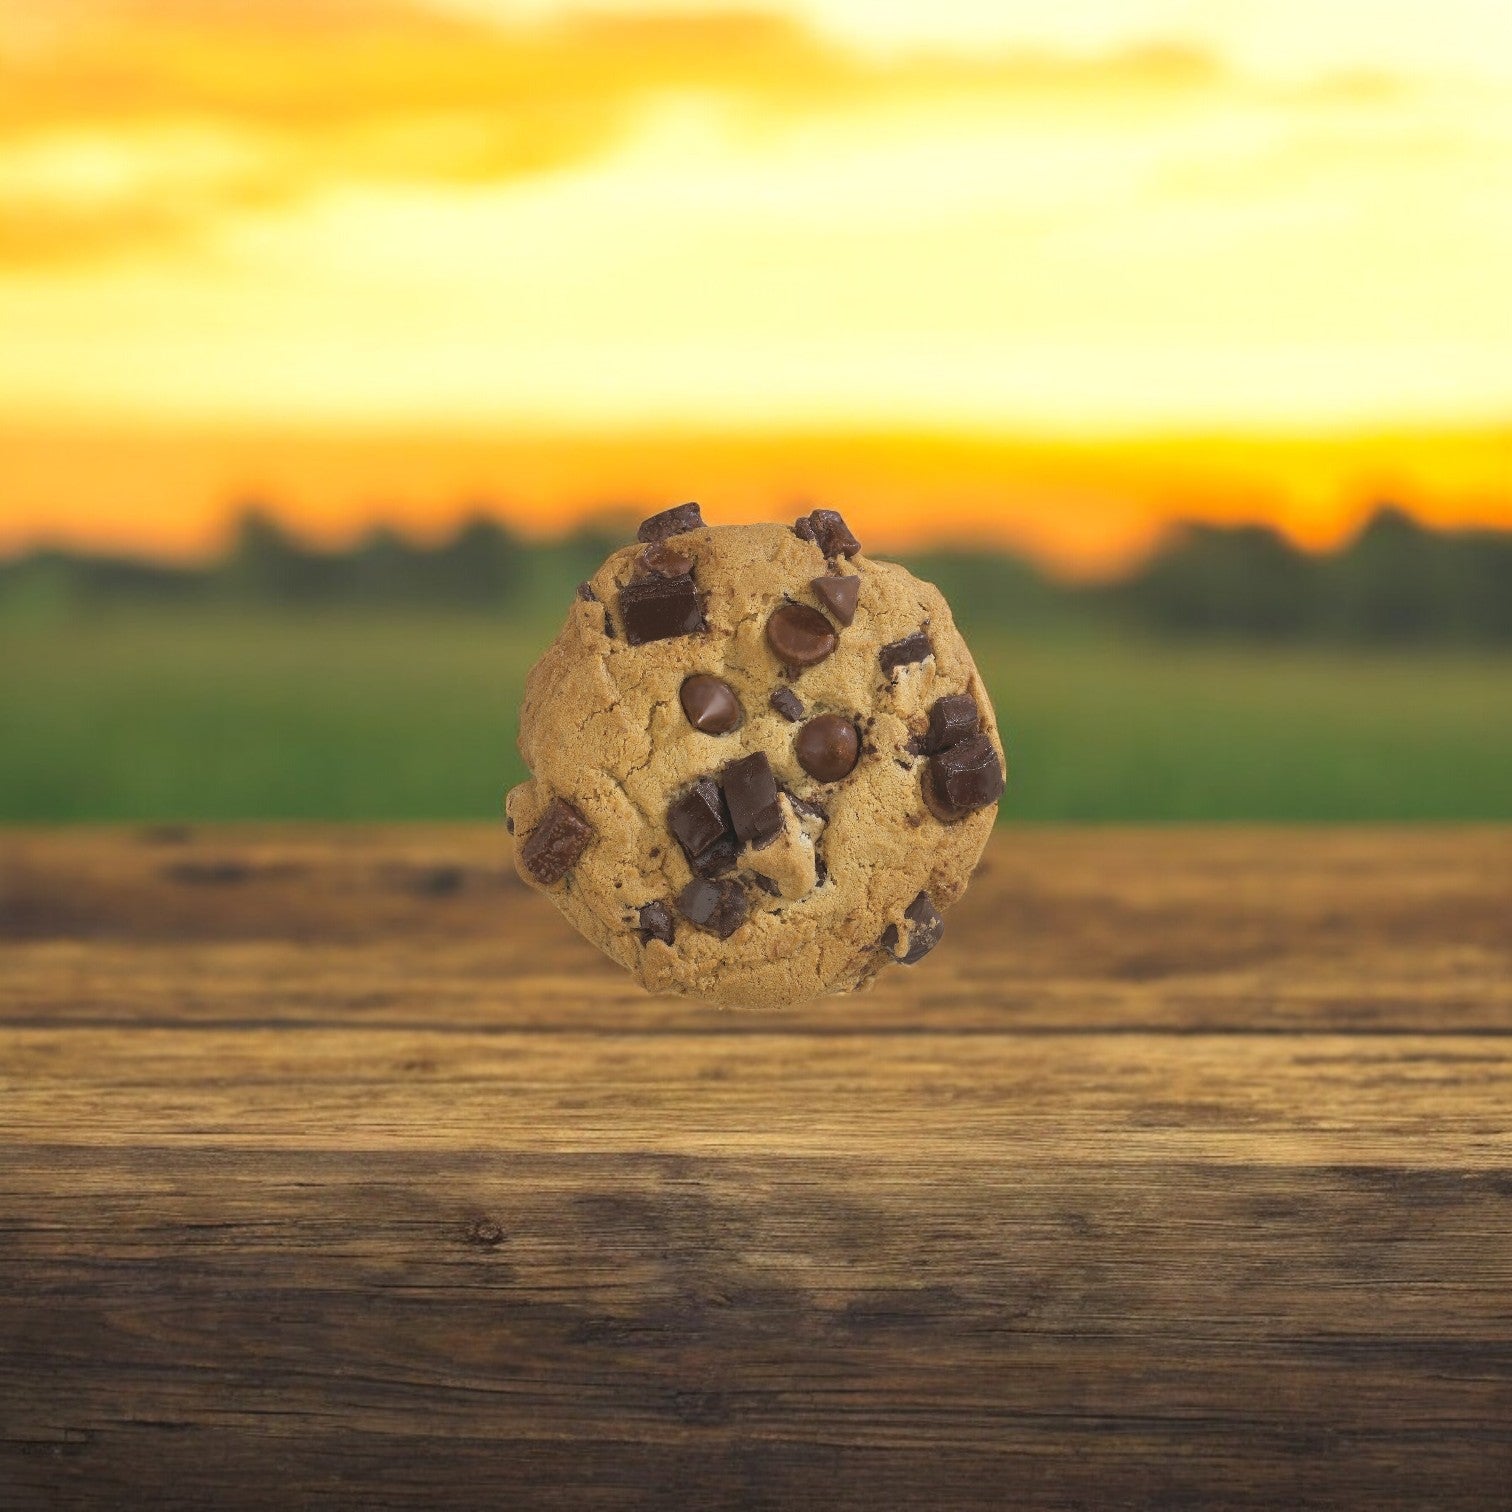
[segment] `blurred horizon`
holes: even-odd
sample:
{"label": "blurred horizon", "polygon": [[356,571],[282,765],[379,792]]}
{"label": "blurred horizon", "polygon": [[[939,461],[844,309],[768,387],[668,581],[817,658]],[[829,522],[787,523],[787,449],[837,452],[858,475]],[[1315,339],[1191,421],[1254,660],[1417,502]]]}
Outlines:
{"label": "blurred horizon", "polygon": [[0,554],[46,542],[204,560],[229,540],[238,501],[266,497],[301,536],[338,547],[379,522],[438,539],[483,498],[509,526],[538,538],[571,530],[608,501],[706,499],[717,519],[780,518],[805,498],[853,509],[888,550],[973,539],[1010,548],[1071,579],[1129,571],[1178,519],[1271,524],[1313,551],[1338,545],[1384,497],[1434,527],[1512,526],[1512,11],[1486,0],[1385,0],[1365,20],[1287,0],[1113,0],[1062,8],[967,0],[904,7],[853,0],[581,8],[545,0],[57,0],[0,17]]}

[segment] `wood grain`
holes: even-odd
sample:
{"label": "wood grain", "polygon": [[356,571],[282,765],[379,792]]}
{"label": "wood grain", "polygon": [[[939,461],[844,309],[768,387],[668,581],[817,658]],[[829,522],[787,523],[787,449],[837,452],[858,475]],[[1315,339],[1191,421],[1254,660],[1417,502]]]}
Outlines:
{"label": "wood grain", "polygon": [[641,997],[513,879],[498,829],[173,829],[0,835],[0,1509],[139,1507],[1505,1507],[1512,1478],[1512,834],[1504,830],[1003,831],[935,957],[865,996],[766,1017]]}

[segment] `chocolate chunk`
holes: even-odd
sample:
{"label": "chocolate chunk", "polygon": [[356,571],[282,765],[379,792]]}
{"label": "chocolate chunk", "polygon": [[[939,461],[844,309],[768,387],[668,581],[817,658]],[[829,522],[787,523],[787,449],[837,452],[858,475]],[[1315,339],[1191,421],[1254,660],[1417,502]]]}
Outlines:
{"label": "chocolate chunk", "polygon": [[921,891],[905,910],[904,915],[910,926],[908,944],[904,954],[898,957],[899,933],[896,925],[888,925],[881,938],[881,944],[902,966],[915,964],[937,945],[943,934],[943,920],[927,892]]}
{"label": "chocolate chunk", "polygon": [[711,881],[699,878],[692,881],[680,893],[677,902],[679,909],[690,922],[713,933],[720,939],[728,938],[746,919],[748,910],[747,900],[739,884],[731,880]]}
{"label": "chocolate chunk", "polygon": [[791,722],[796,722],[802,718],[805,706],[792,690],[783,686],[774,691],[769,698],[770,707],[781,716]]}
{"label": "chocolate chunk", "polygon": [[984,732],[961,740],[944,751],[931,757],[924,771],[922,786],[924,799],[931,812],[943,822],[949,822],[994,803],[1002,794],[1005,784],[1003,765],[989,737]]}
{"label": "chocolate chunk", "polygon": [[681,705],[690,723],[701,732],[717,735],[729,733],[742,723],[742,710],[734,690],[722,679],[709,674],[696,674],[684,680],[680,690]]}
{"label": "chocolate chunk", "polygon": [[668,537],[704,527],[699,505],[694,501],[655,514],[642,522],[637,531],[637,540],[643,543],[663,541]]}
{"label": "chocolate chunk", "polygon": [[758,872],[751,872],[746,874],[750,882],[771,896],[781,896],[781,886],[775,879]]}
{"label": "chocolate chunk", "polygon": [[684,576],[692,572],[695,565],[694,558],[670,546],[664,541],[656,541],[645,546],[638,558],[639,565],[645,570],[658,576],[667,578]]}
{"label": "chocolate chunk", "polygon": [[816,510],[795,522],[793,529],[800,538],[814,543],[830,558],[838,556],[853,557],[861,548],[860,543],[848,527],[838,512],[831,510]]}
{"label": "chocolate chunk", "polygon": [[674,939],[674,919],[671,911],[665,903],[659,900],[654,900],[640,907],[638,933],[642,943],[647,945],[653,938],[671,946]]}
{"label": "chocolate chunk", "polygon": [[782,829],[783,819],[776,782],[767,756],[764,752],[756,752],[725,767],[721,775],[724,794],[735,834],[741,842],[759,846],[775,839]]}
{"label": "chocolate chunk", "polygon": [[507,832],[512,836],[515,832],[515,823],[512,817],[506,814],[505,819],[505,827]]}
{"label": "chocolate chunk", "polygon": [[827,575],[813,579],[811,585],[816,595],[833,617],[843,626],[849,626],[853,621],[858,601],[861,579],[858,575],[842,576]]}
{"label": "chocolate chunk", "polygon": [[578,860],[595,834],[592,827],[576,806],[560,798],[552,798],[521,848],[521,860],[531,876],[544,885],[557,883]]}
{"label": "chocolate chunk", "polygon": [[832,783],[848,776],[855,766],[860,752],[860,740],[855,724],[849,719],[837,714],[823,714],[810,720],[799,730],[794,743],[796,757],[803,770],[819,782]]}
{"label": "chocolate chunk", "polygon": [[695,858],[690,858],[690,867],[696,875],[707,878],[717,878],[725,875],[735,868],[741,849],[740,842],[731,834],[726,834]]}
{"label": "chocolate chunk", "polygon": [[691,576],[684,575],[670,578],[650,577],[631,582],[619,590],[619,604],[627,641],[633,645],[686,635],[706,627],[698,591]]}
{"label": "chocolate chunk", "polygon": [[786,601],[771,614],[766,625],[766,637],[772,649],[784,664],[791,667],[805,667],[817,664],[833,653],[837,644],[836,632],[824,615],[814,608]]}
{"label": "chocolate chunk", "polygon": [[912,633],[898,641],[883,646],[879,653],[879,662],[884,672],[890,673],[900,666],[918,662],[933,654],[933,645],[926,631],[921,630]]}
{"label": "chocolate chunk", "polygon": [[577,585],[576,594],[579,599],[589,602],[597,602],[597,597],[589,581],[585,580]]}
{"label": "chocolate chunk", "polygon": [[679,843],[691,865],[730,832],[729,819],[724,798],[718,785],[711,776],[703,776],[669,804],[667,815],[668,828]]}
{"label": "chocolate chunk", "polygon": [[925,751],[932,755],[943,751],[978,732],[980,725],[979,711],[974,697],[970,694],[947,695],[935,702],[930,711],[928,731],[924,744]]}

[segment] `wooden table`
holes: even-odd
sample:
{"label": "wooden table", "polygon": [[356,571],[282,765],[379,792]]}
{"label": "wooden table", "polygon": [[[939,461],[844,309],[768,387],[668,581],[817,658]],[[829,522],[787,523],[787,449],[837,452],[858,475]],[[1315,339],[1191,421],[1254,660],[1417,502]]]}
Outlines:
{"label": "wooden table", "polygon": [[0,835],[0,1508],[40,1508],[1163,1507],[1508,1507],[1512,1464],[1512,831],[1003,831],[935,957],[864,996],[767,1018],[642,997],[512,878],[500,828],[161,830]]}

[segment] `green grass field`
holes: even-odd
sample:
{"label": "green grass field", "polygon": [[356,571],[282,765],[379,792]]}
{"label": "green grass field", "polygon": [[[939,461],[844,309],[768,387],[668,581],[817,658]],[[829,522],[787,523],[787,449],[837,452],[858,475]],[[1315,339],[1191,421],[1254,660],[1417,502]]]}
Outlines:
{"label": "green grass field", "polygon": [[[491,817],[522,767],[514,747],[515,713],[525,673],[556,625],[411,615],[394,618],[131,610],[49,626],[0,626],[0,822],[276,818],[386,819]],[[975,648],[997,705],[1011,764],[1004,818],[1031,820],[1512,820],[1512,657],[1452,653],[1371,656],[1317,651],[1168,646],[1064,638],[978,639]]]}

